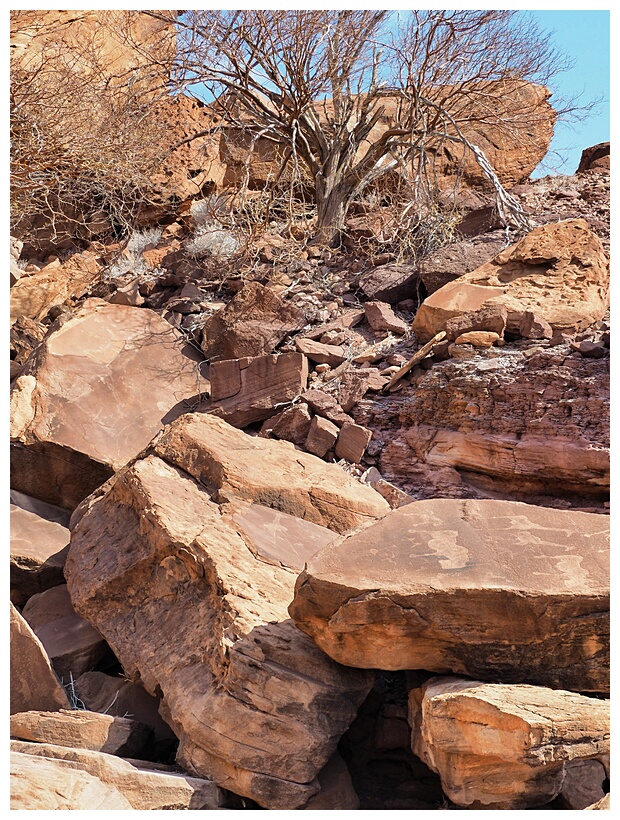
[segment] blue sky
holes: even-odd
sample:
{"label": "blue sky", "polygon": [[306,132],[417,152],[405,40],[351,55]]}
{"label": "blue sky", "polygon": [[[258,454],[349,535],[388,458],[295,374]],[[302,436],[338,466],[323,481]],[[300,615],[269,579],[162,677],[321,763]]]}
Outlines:
{"label": "blue sky", "polygon": [[604,97],[604,102],[582,122],[570,124],[557,123],[551,150],[559,150],[562,160],[550,153],[533,175],[537,177],[552,173],[573,174],[578,165],[583,148],[610,140],[610,47],[610,12],[606,10],[537,10],[531,12],[542,30],[553,32],[553,43],[576,62],[573,68],[556,78],[559,93],[569,95],[583,93],[582,102]]}

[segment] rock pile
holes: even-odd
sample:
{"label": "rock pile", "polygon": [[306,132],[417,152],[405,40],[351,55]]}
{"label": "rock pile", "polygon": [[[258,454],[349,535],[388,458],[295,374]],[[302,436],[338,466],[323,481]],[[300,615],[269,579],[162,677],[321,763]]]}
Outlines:
{"label": "rock pile", "polygon": [[595,146],[574,177],[539,180],[513,189],[520,202],[536,212],[533,231],[507,247],[477,192],[458,240],[417,265],[388,257],[371,264],[333,250],[308,248],[283,262],[288,245],[273,225],[257,242],[257,260],[250,269],[214,276],[190,237],[191,214],[126,249],[93,247],[67,259],[19,260],[21,243],[12,242],[11,741],[12,809],[605,809],[609,799],[609,525],[609,456],[608,171],[604,146]]}

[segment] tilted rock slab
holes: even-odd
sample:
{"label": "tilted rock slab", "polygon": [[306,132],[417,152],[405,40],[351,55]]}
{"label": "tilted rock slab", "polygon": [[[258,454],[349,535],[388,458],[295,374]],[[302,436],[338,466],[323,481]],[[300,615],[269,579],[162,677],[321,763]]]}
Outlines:
{"label": "tilted rock slab", "polygon": [[[316,550],[316,540],[305,545],[291,527],[291,560],[281,539],[279,557],[269,527],[253,527],[245,505],[235,501],[233,487],[243,496],[243,477],[249,484],[246,499],[253,494],[277,509],[280,475],[285,506],[308,519],[323,506],[314,507],[309,491],[323,483],[334,491],[320,518],[336,529],[346,521],[366,518],[345,509],[373,496],[349,494],[346,478],[338,468],[301,454],[285,443],[253,439],[210,416],[180,418],[160,437],[153,450],[117,474],[104,492],[91,496],[75,515],[66,573],[75,607],[105,635],[130,679],[141,682],[150,693],[163,695],[162,712],[180,739],[178,761],[191,772],[214,779],[221,786],[275,809],[301,807],[319,788],[317,777],[373,683],[371,674],[343,668],[322,653],[288,618],[286,607],[292,598],[297,571],[288,568]],[[384,501],[381,505],[366,502],[366,510],[384,511]],[[281,530],[290,516],[281,513],[276,525]],[[174,461],[187,465],[188,473],[173,465]],[[209,488],[210,478],[223,489]],[[209,451],[210,433],[216,445]],[[337,499],[339,515],[331,511]]]}
{"label": "tilted rock slab", "polygon": [[609,261],[600,241],[582,218],[538,226],[520,241],[502,251],[489,262],[445,285],[430,295],[419,308],[412,325],[413,331],[422,342],[426,342],[446,326],[447,321],[464,313],[495,305],[505,305],[508,311],[506,332],[518,336],[520,323],[526,311],[533,312],[545,320],[558,332],[576,332],[586,328],[602,318],[609,304]]}
{"label": "tilted rock slab", "polygon": [[45,650],[27,622],[11,602],[10,607],[10,714],[35,710],[56,711],[70,706],[68,697],[53,669]]}
{"label": "tilted rock slab", "polygon": [[12,808],[35,809],[132,809],[137,810],[216,809],[226,806],[227,798],[216,784],[206,779],[199,779],[166,767],[135,759],[128,760],[105,753],[82,749],[74,749],[47,743],[35,743],[13,740],[11,744],[11,788]]}
{"label": "tilted rock slab", "polygon": [[296,594],[289,611],[299,628],[311,636],[318,646],[342,664],[366,668],[423,670],[460,673],[483,679],[533,683],[579,691],[608,692],[609,686],[609,527],[607,517],[587,513],[569,512],[506,501],[445,499],[415,502],[392,512],[382,520],[340,540],[309,559],[296,584]]}
{"label": "tilted rock slab", "polygon": [[12,421],[11,484],[15,489],[70,510],[147,445],[164,424],[190,408],[184,400],[197,400],[207,384],[179,333],[157,314],[150,310],[110,304],[98,299],[88,299],[73,318],[50,334],[25,366],[12,393]]}
{"label": "tilted rock slab", "polygon": [[63,568],[69,541],[69,529],[58,521],[45,517],[45,505],[41,502],[40,514],[32,511],[37,503],[35,499],[31,499],[34,505],[24,501],[32,509],[25,509],[12,501],[10,507],[10,575],[11,599],[16,606],[23,606],[31,596],[64,582]]}
{"label": "tilted rock slab", "polygon": [[432,679],[409,694],[409,718],[412,729],[412,750],[431,768],[440,774],[443,789],[451,801],[468,808],[522,809],[544,805],[561,793],[566,777],[566,766],[572,762],[592,759],[609,751],[610,714],[608,701],[587,697],[571,692],[527,685],[492,684],[448,677]]}

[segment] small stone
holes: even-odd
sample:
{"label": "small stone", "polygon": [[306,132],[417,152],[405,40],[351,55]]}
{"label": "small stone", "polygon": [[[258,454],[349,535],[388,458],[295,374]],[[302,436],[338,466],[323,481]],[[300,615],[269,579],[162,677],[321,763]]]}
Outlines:
{"label": "small stone", "polygon": [[309,433],[312,417],[307,404],[299,403],[289,408],[280,414],[278,420],[272,428],[271,431],[277,438],[292,442],[301,446],[305,443]]}
{"label": "small stone", "polygon": [[365,308],[366,318],[371,328],[376,331],[387,330],[399,334],[404,334],[409,330],[409,326],[402,320],[397,317],[389,304],[379,301],[373,301],[365,303]]}
{"label": "small stone", "polygon": [[302,338],[298,337],[295,341],[296,349],[305,355],[314,362],[321,364],[325,363],[332,367],[336,367],[344,361],[346,357],[343,348],[337,345],[325,344],[306,338]]}
{"label": "small stone", "polygon": [[475,347],[485,348],[492,347],[494,343],[498,341],[500,337],[497,333],[489,331],[472,331],[462,334],[455,339],[455,345],[466,344],[470,344]]}
{"label": "small stone", "polygon": [[316,415],[312,420],[305,445],[307,451],[321,458],[324,457],[337,441],[339,433],[339,428],[334,424],[326,419]]}
{"label": "small stone", "polygon": [[341,428],[336,445],[335,451],[336,457],[356,464],[360,462],[365,451],[372,437],[372,432],[366,428],[360,425],[347,423]]}

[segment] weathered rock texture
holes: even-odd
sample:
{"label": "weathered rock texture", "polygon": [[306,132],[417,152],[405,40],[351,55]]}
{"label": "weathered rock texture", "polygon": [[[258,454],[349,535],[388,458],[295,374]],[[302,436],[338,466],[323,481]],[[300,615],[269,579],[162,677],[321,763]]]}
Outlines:
{"label": "weathered rock texture", "polygon": [[386,514],[389,510],[387,503],[375,492],[350,478],[337,466],[327,464],[311,455],[294,450],[288,443],[250,437],[211,415],[188,414],[167,427],[154,444],[154,452],[169,463],[185,471],[202,484],[218,492],[218,499],[232,497],[262,505],[342,533],[358,525]]}
{"label": "weathered rock texture", "polygon": [[149,738],[150,732],[146,726],[132,719],[99,714],[82,710],[62,710],[55,712],[31,711],[11,715],[10,727],[11,737],[22,740],[40,743],[50,743],[59,746],[84,749],[122,756],[138,757]]}
{"label": "weathered rock texture", "polygon": [[308,370],[307,358],[299,353],[283,353],[237,359],[229,359],[213,362],[210,367],[211,401],[200,408],[216,415],[236,427],[244,427],[251,423],[264,420],[273,414],[274,407],[287,404],[302,393],[307,386]]}
{"label": "weathered rock texture", "polygon": [[[342,668],[318,650],[286,615],[297,573],[286,566],[299,561],[299,550],[312,551],[292,530],[289,549],[281,542],[279,555],[267,528],[248,524],[247,507],[235,499],[254,500],[337,529],[385,510],[383,506],[349,488],[340,470],[294,450],[289,444],[250,438],[211,416],[191,416],[171,424],[147,454],[117,474],[100,497],[93,495],[76,514],[66,573],[75,607],[101,630],[119,658],[128,678],[141,681],[150,693],[163,693],[162,711],[180,739],[178,759],[184,767],[268,808],[302,807],[319,788],[316,778],[373,682],[368,673]],[[319,481],[318,506],[314,506],[315,479]],[[344,508],[365,507],[365,515]]]}
{"label": "weathered rock texture", "polygon": [[515,350],[490,351],[465,361],[451,360],[435,364],[412,389],[377,401],[362,399],[354,411],[357,422],[372,429],[375,438],[386,442],[379,464],[382,475],[418,497],[475,495],[479,488],[525,500],[539,496],[558,497],[605,498],[609,490],[609,359],[593,360],[571,355],[565,346],[522,352]]}
{"label": "weathered rock texture", "polygon": [[25,620],[11,603],[10,631],[10,714],[33,710],[53,711],[70,707],[68,698],[51,666],[50,661],[41,643]]}
{"label": "weathered rock texture", "polygon": [[70,510],[145,446],[166,422],[189,409],[184,400],[196,399],[207,386],[180,335],[157,314],[149,310],[108,304],[100,299],[90,299],[82,306],[75,316],[49,335],[31,358],[16,382],[12,395],[12,423],[11,484],[15,489]]}
{"label": "weathered rock texture", "polygon": [[455,678],[433,678],[420,689],[411,690],[409,703],[413,751],[431,768],[440,774],[445,794],[458,805],[473,809],[518,809],[538,807],[551,801],[562,791],[571,763],[589,760],[606,753],[609,748],[609,701],[586,697],[570,692],[526,685],[490,684]]}
{"label": "weathered rock texture", "polygon": [[537,227],[519,242],[498,254],[493,260],[445,285],[426,299],[416,314],[412,327],[419,339],[425,342],[445,327],[446,321],[466,311],[476,310],[494,304],[504,304],[508,311],[506,331],[518,337],[520,321],[526,311],[534,312],[547,321],[557,332],[575,332],[588,327],[602,318],[609,304],[609,262],[599,239],[589,229],[585,220],[578,219]]}
{"label": "weathered rock texture", "polygon": [[136,810],[217,809],[227,806],[227,800],[221,789],[209,780],[195,778],[166,766],[157,766],[138,760],[125,760],[116,756],[84,749],[72,749],[52,744],[12,741],[12,792],[13,808],[44,809],[132,809]]}
{"label": "weathered rock texture", "polygon": [[68,527],[11,502],[10,509],[10,574],[11,600],[17,606],[23,606],[32,595],[63,583],[64,579],[63,570],[69,539]]}
{"label": "weathered rock texture", "polygon": [[414,669],[461,673],[489,680],[532,683],[584,692],[608,692],[609,530],[607,518],[593,514],[559,511],[515,502],[441,500],[418,501],[394,511],[378,522],[344,538],[309,559],[296,584],[296,595],[288,610],[298,626],[336,661],[361,668]]}

